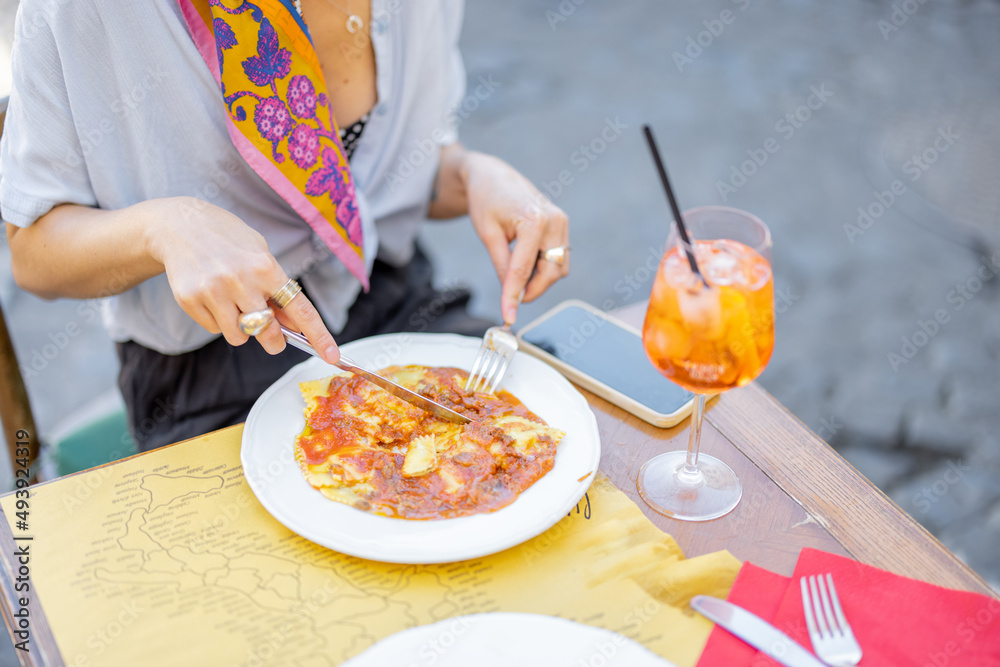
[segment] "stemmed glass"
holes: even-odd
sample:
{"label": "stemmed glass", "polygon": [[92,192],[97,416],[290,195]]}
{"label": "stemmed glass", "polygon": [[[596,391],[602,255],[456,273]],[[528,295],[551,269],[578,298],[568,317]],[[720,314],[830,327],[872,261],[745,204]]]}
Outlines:
{"label": "stemmed glass", "polygon": [[705,397],[748,384],[762,372],[771,357],[774,339],[773,279],[770,262],[771,235],[763,221],[746,212],[727,207],[709,206],[687,210],[683,215],[704,282],[691,270],[676,224],[672,228],[666,250],[655,279],[643,329],[643,343],[649,359],[663,375],[696,395],[687,451],[673,451],[653,457],[641,469],[637,482],[639,494],[656,511],[679,520],[704,521],[724,516],[735,508],[742,496],[742,485],[733,470],[719,459],[699,453]]}

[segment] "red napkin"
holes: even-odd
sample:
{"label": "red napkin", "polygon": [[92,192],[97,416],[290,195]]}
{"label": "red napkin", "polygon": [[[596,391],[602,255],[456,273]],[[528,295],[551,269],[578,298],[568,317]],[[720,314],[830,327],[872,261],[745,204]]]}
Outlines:
{"label": "red napkin", "polygon": [[[860,667],[996,667],[1000,666],[1000,600],[975,593],[948,589],[897,575],[836,555],[812,549],[803,549],[791,579],[749,564],[744,564],[732,588],[728,600],[760,616],[806,647],[812,649],[805,624],[799,580],[803,576],[831,573],[845,614],[863,650]],[[697,667],[759,667],[780,665],[717,626],[712,632]]]}

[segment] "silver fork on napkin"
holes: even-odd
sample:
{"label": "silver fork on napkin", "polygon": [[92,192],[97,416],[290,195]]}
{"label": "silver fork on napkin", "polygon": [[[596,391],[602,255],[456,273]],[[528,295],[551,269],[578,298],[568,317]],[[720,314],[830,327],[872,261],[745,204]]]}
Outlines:
{"label": "silver fork on napkin", "polygon": [[826,573],[824,583],[824,575],[815,576],[805,577],[800,578],[801,590],[807,628],[814,649],[819,658],[832,667],[856,667],[862,658],[862,650],[854,635],[844,614],[830,573]]}

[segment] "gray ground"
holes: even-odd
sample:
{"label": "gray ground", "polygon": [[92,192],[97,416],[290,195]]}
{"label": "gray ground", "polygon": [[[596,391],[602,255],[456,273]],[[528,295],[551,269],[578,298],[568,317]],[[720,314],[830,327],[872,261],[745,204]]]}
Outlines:
{"label": "gray ground", "polygon": [[[895,3],[916,13],[895,15],[890,2],[731,1],[656,3],[545,3],[551,12],[576,7],[552,26],[538,3],[471,4],[466,15],[465,50],[470,83],[489,75],[502,83],[461,128],[467,144],[504,156],[543,188],[567,169],[573,183],[548,194],[571,215],[574,274],[538,303],[523,307],[523,323],[566,297],[625,305],[648,295],[647,255],[663,243],[667,210],[639,130],[643,121],[654,125],[683,206],[724,203],[755,212],[772,227],[778,310],[776,352],[760,381],[799,417],[995,586],[1000,585],[1000,282],[982,263],[1000,261],[1000,2]],[[427,229],[444,280],[467,280],[477,289],[476,311],[497,316],[498,286],[467,224],[458,222]],[[598,138],[608,118],[628,125],[620,137],[584,166],[573,153]],[[687,52],[690,38],[707,46]],[[713,23],[727,9],[729,24]]]}
{"label": "gray ground", "polygon": [[[1000,286],[990,262],[1000,265],[1000,9],[998,0],[869,1],[739,0],[616,3],[593,0],[473,2],[468,5],[463,42],[471,94],[482,78],[499,83],[484,99],[469,97],[461,130],[466,144],[507,158],[566,210],[572,222],[573,274],[538,302],[522,307],[522,323],[569,296],[618,307],[645,298],[650,287],[646,259],[665,240],[667,210],[639,129],[647,121],[656,131],[683,206],[723,203],[753,211],[772,227],[778,310],[776,350],[761,383],[984,577],[1000,587]],[[28,383],[42,433],[114,382],[116,362],[107,336],[69,301],[45,303],[16,289],[5,270],[0,275],[0,297],[23,364],[30,364],[47,344],[67,343]],[[439,265],[442,285],[463,281],[476,289],[475,311],[496,318],[499,289],[488,259],[465,220],[434,225],[424,235]],[[607,123],[622,128],[610,143],[598,140]],[[12,32],[9,12],[2,13],[0,27]],[[64,339],[60,334],[73,323],[80,333]],[[593,160],[576,152],[589,144]]]}

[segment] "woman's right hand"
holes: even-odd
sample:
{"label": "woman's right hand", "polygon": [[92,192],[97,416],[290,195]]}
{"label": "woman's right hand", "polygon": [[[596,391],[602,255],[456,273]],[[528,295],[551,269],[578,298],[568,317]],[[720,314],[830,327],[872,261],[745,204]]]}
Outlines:
{"label": "woman's right hand", "polygon": [[[148,231],[149,252],[164,268],[175,299],[184,311],[209,332],[222,334],[231,345],[242,345],[250,338],[239,329],[238,319],[241,314],[268,308],[268,300],[287,282],[288,277],[270,251],[264,237],[229,211],[189,196],[160,200],[165,208]],[[272,306],[279,322],[289,328],[302,332],[326,362],[335,363],[340,357],[335,341],[312,303],[301,291],[282,310]],[[285,341],[277,325],[273,323],[256,337],[267,352],[277,354],[285,348]]]}

